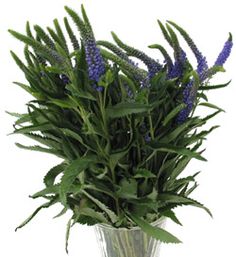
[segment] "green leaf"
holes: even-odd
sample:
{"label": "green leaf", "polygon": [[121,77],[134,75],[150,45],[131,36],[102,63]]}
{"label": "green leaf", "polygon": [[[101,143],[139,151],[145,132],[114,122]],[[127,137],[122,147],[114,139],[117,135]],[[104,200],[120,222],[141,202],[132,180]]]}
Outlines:
{"label": "green leaf", "polygon": [[181,241],[177,238],[168,232],[163,229],[158,227],[154,227],[142,219],[134,215],[129,214],[130,218],[146,233],[150,236],[162,242],[167,243],[181,243]]}
{"label": "green leaf", "polygon": [[125,179],[125,178],[121,180],[119,184],[119,189],[116,193],[119,198],[128,199],[137,199],[137,195],[138,185],[136,180],[134,179]]}
{"label": "green leaf", "polygon": [[39,135],[40,134],[30,133],[25,133],[24,135],[36,141],[38,141],[38,142],[51,148],[60,149],[61,147],[60,143],[59,142],[48,137]]}
{"label": "green leaf", "polygon": [[105,214],[96,211],[91,208],[85,207],[87,208],[83,208],[79,211],[79,215],[80,214],[93,218],[94,218],[100,223],[110,224],[109,223],[109,222],[104,215]]}
{"label": "green leaf", "polygon": [[59,150],[51,149],[42,147],[37,145],[31,146],[25,146],[21,144],[17,143],[16,142],[16,146],[22,149],[33,151],[37,151],[45,153],[49,153],[57,156],[61,158],[65,158],[64,157],[63,153]]}
{"label": "green leaf", "polygon": [[104,204],[102,202],[91,195],[84,190],[82,190],[83,194],[87,197],[93,202],[102,210],[106,213],[113,223],[116,223],[118,220],[118,216]]}
{"label": "green leaf", "polygon": [[43,197],[48,196],[46,195],[51,195],[58,194],[59,192],[59,185],[53,185],[48,187],[47,187],[44,189],[36,193],[31,196],[30,197],[34,199],[36,198]]}
{"label": "green leaf", "polygon": [[163,126],[166,126],[169,122],[170,121],[182,110],[187,106],[185,104],[181,104],[179,105],[172,110],[166,117],[163,122]]}
{"label": "green leaf", "polygon": [[70,218],[67,224],[66,230],[66,234],[65,247],[66,252],[68,255],[68,247],[70,232],[72,224],[72,218]]}
{"label": "green leaf", "polygon": [[67,201],[66,193],[69,191],[73,183],[77,177],[80,173],[88,168],[91,163],[95,162],[96,158],[95,156],[84,156],[86,157],[79,158],[71,162],[66,168],[64,172],[64,174],[61,180],[60,189],[60,197],[63,204],[66,205]]}
{"label": "green leaf", "polygon": [[165,144],[160,143],[156,141],[151,141],[147,146],[157,151],[158,152],[163,152],[174,153],[186,156],[193,158],[195,158],[202,161],[206,161],[206,159],[200,155],[200,154],[190,150],[184,147],[177,146]]}
{"label": "green leaf", "polygon": [[52,218],[55,219],[60,217],[65,214],[68,210],[67,206],[66,208],[65,206],[57,215]]}
{"label": "green leaf", "polygon": [[223,109],[215,105],[208,102],[203,102],[205,103],[201,103],[197,104],[200,106],[204,106],[214,109],[224,112],[225,112]]}
{"label": "green leaf", "polygon": [[69,109],[78,107],[78,105],[73,101],[69,98],[65,99],[51,99],[50,102],[60,107]]}
{"label": "green leaf", "polygon": [[45,208],[48,208],[59,201],[57,200],[59,199],[55,198],[50,201],[46,203],[45,203],[36,209],[25,221],[18,226],[15,230],[16,231],[21,228],[28,224],[38,213],[40,211]]}
{"label": "green leaf", "polygon": [[180,136],[183,131],[187,129],[192,122],[192,120],[188,120],[182,124],[178,125],[175,129],[160,139],[161,144],[162,143],[166,143],[167,144],[178,138],[178,136]]}
{"label": "green leaf", "polygon": [[65,162],[62,162],[62,163],[56,166],[49,170],[45,177],[44,178],[44,184],[48,187],[53,186],[54,184],[54,182],[56,178],[59,174],[63,172],[66,166]]}
{"label": "green leaf", "polygon": [[200,90],[212,90],[226,87],[227,86],[231,83],[231,79],[230,81],[224,84],[215,85],[211,85],[207,86],[209,85],[200,86],[199,89]]}
{"label": "green leaf", "polygon": [[66,86],[66,90],[67,88],[73,95],[74,96],[78,97],[79,98],[90,99],[88,100],[96,101],[96,99],[93,95],[86,91],[81,90],[80,88],[76,88],[73,84],[70,84]]}
{"label": "green leaf", "polygon": [[176,165],[176,166],[173,170],[170,176],[171,180],[172,180],[176,179],[179,175],[185,168],[190,161],[191,159],[191,157],[187,156],[183,156],[185,157],[182,157]]}
{"label": "green leaf", "polygon": [[120,160],[126,155],[130,148],[130,146],[125,149],[121,149],[121,151],[115,153],[111,153],[109,159],[109,164],[111,169],[114,170],[119,161]]}
{"label": "green leaf", "polygon": [[164,194],[159,194],[158,197],[159,200],[164,202],[165,204],[168,203],[173,203],[173,204],[177,203],[179,204],[190,205],[204,209],[212,218],[212,214],[208,208],[207,208],[202,204],[193,199],[186,197],[173,194],[163,193]]}
{"label": "green leaf", "polygon": [[21,114],[13,112],[6,111],[6,113],[10,115],[11,116],[18,118],[22,118],[25,114]]}
{"label": "green leaf", "polygon": [[176,216],[174,212],[171,210],[167,210],[161,213],[161,215],[162,215],[169,218],[177,224],[182,226],[182,224]]}
{"label": "green leaf", "polygon": [[147,104],[137,103],[127,102],[123,102],[115,105],[106,109],[107,117],[112,118],[116,118],[123,117],[129,115],[140,113],[147,112],[150,110],[151,110],[152,106]]}
{"label": "green leaf", "polygon": [[137,169],[136,169],[135,173],[134,178],[156,178],[156,175],[154,174],[149,170],[143,168],[139,168]]}
{"label": "green leaf", "polygon": [[41,131],[39,132],[47,131],[52,129],[52,125],[48,123],[43,123],[39,125],[34,125],[28,126],[18,129],[17,129],[13,132],[16,134],[21,134],[30,133],[36,131]]}

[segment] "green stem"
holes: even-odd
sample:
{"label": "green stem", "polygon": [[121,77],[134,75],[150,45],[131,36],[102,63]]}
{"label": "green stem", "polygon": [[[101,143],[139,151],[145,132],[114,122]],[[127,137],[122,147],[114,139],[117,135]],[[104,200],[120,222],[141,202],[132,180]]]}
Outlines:
{"label": "green stem", "polygon": [[154,129],[151,115],[151,113],[149,110],[148,115],[148,116],[150,128],[151,139],[153,140],[154,138]]}
{"label": "green stem", "polygon": [[[119,198],[117,196],[115,199],[115,203],[118,217],[120,217],[121,212],[120,214]],[[114,168],[111,167],[110,170],[111,168],[111,174],[114,187],[115,186],[117,181],[116,182],[116,177]]]}

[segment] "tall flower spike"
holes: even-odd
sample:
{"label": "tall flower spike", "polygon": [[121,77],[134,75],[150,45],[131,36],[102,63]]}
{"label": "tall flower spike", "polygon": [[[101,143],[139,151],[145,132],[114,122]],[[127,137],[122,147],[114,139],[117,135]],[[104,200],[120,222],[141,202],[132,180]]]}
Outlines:
{"label": "tall flower spike", "polygon": [[208,65],[206,59],[198,49],[195,43],[194,42],[185,30],[179,26],[175,23],[171,21],[169,21],[167,22],[173,26],[173,27],[179,31],[179,32],[183,37],[187,43],[194,54],[197,60],[198,65],[197,70],[200,77],[200,80],[202,75],[208,68]]}
{"label": "tall flower spike", "polygon": [[120,68],[126,75],[127,72],[129,76],[130,74],[138,84],[139,83],[144,86],[146,85],[147,72],[146,71],[141,69],[138,67],[131,64],[120,57],[109,52],[104,49],[101,49],[101,53],[105,58],[110,60],[117,64]]}
{"label": "tall flower spike", "polygon": [[151,58],[143,52],[136,49],[123,43],[114,32],[112,32],[112,36],[118,46],[125,50],[128,54],[129,55],[133,56],[141,60],[147,67],[149,72],[149,76],[147,77],[151,78],[158,72],[162,69],[162,66],[155,60]]}
{"label": "tall flower spike", "polygon": [[150,45],[149,48],[156,49],[158,49],[162,54],[164,58],[165,62],[167,65],[168,72],[169,71],[171,71],[173,67],[173,63],[171,58],[168,53],[163,46],[162,46],[158,44],[153,44],[155,45]]}
{"label": "tall flower spike", "polygon": [[183,91],[183,103],[187,105],[186,106],[183,110],[181,110],[177,117],[177,123],[180,124],[181,124],[186,121],[186,120],[191,112],[193,108],[196,97],[197,90],[194,84],[194,80],[191,80],[185,87]]}
{"label": "tall flower spike", "polygon": [[168,24],[166,26],[169,33],[170,41],[170,43],[172,47],[174,50],[175,62],[172,69],[168,72],[168,78],[173,79],[171,78],[181,77],[183,73],[185,62],[186,64],[187,57],[186,59],[186,54],[181,48],[176,34]]}
{"label": "tall flower spike", "polygon": [[230,55],[233,45],[232,36],[232,35],[230,32],[228,40],[225,42],[224,46],[217,59],[215,62],[214,66],[223,66],[224,64],[227,60]]}
{"label": "tall flower spike", "polygon": [[136,66],[138,65],[134,63],[128,56],[124,51],[115,45],[107,41],[103,41],[101,40],[96,42],[98,46],[99,45],[105,47],[110,50],[118,56],[131,64],[135,66]]}
{"label": "tall flower spike", "polygon": [[79,30],[84,44],[85,50],[86,60],[88,67],[88,71],[89,79],[93,81],[94,82],[93,87],[98,91],[102,91],[102,87],[97,86],[97,82],[99,81],[101,76],[105,73],[105,63],[101,55],[100,49],[97,47],[93,32],[89,20],[87,16],[84,8],[82,4],[81,8],[84,21],[78,16],[78,14],[68,7],[64,7],[68,13],[72,18],[76,24]]}
{"label": "tall flower spike", "polygon": [[73,46],[74,50],[78,50],[80,48],[78,40],[75,35],[69,23],[67,18],[65,16],[64,21],[65,27],[69,37]]}
{"label": "tall flower spike", "polygon": [[105,66],[104,61],[101,55],[100,50],[96,45],[95,41],[92,39],[90,40],[85,40],[85,47],[86,59],[88,67],[89,76],[90,80],[92,80],[96,82],[98,82],[100,78],[105,72]]}
{"label": "tall flower spike", "polygon": [[181,59],[179,60],[176,59],[174,64],[172,68],[172,69],[169,70],[167,78],[170,79],[181,77],[183,74],[184,65],[187,60],[186,54],[182,49],[181,52]]}

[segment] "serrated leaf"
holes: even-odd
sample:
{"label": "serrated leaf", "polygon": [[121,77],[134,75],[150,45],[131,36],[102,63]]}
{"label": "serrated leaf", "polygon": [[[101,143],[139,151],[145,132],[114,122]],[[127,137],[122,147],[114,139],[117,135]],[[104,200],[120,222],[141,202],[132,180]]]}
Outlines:
{"label": "serrated leaf", "polygon": [[181,241],[177,238],[165,230],[159,227],[154,227],[142,219],[134,215],[129,214],[130,218],[146,233],[150,236],[162,242],[167,243],[181,243]]}
{"label": "serrated leaf", "polygon": [[190,158],[195,158],[202,161],[206,161],[206,159],[200,155],[200,154],[183,147],[171,145],[159,143],[160,142],[151,141],[148,146],[157,151],[158,152],[165,152],[174,153],[182,155],[192,157]]}
{"label": "serrated leaf", "polygon": [[32,125],[28,126],[18,129],[17,129],[13,132],[16,134],[32,133],[30,132],[41,131],[39,132],[47,131],[52,129],[52,125],[48,123],[43,123],[39,125]]}
{"label": "serrated leaf", "polygon": [[59,174],[63,172],[66,166],[65,162],[63,162],[58,165],[50,169],[44,178],[43,181],[46,186],[49,187],[53,185],[56,178]]}
{"label": "serrated leaf", "polygon": [[159,194],[158,197],[159,200],[164,202],[165,203],[171,203],[175,204],[175,203],[187,205],[190,205],[204,209],[212,218],[212,215],[209,209],[207,208],[202,204],[193,199],[186,197],[173,194],[163,193],[164,194]]}
{"label": "serrated leaf", "polygon": [[84,190],[83,189],[83,194],[87,197],[93,202],[102,210],[107,214],[110,219],[111,219],[112,223],[116,223],[118,220],[118,216],[104,204],[99,200],[94,197]]}
{"label": "serrated leaf", "polygon": [[60,197],[63,204],[66,205],[67,201],[66,195],[67,193],[70,189],[74,181],[79,174],[83,171],[88,168],[90,164],[94,162],[96,159],[96,157],[91,155],[92,156],[87,156],[80,158],[77,159],[71,162],[66,168],[64,172],[64,174],[61,180],[60,189]]}
{"label": "serrated leaf", "polygon": [[104,215],[105,214],[96,211],[91,208],[82,208],[79,212],[80,214],[90,217],[94,218],[100,223],[110,224],[109,223],[109,222]]}
{"label": "serrated leaf", "polygon": [[161,213],[163,216],[164,216],[169,218],[177,224],[182,226],[182,224],[176,216],[174,212],[171,210],[167,210]]}
{"label": "serrated leaf", "polygon": [[32,195],[31,198],[35,199],[35,198],[47,196],[46,195],[58,194],[59,192],[59,185],[53,185],[48,187],[47,187],[44,189]]}
{"label": "serrated leaf", "polygon": [[224,84],[214,85],[207,85],[201,86],[200,85],[199,90],[211,90],[223,88],[227,86],[231,83],[231,79],[230,81]]}
{"label": "serrated leaf", "polygon": [[17,143],[16,142],[16,146],[22,149],[33,151],[36,151],[46,153],[52,154],[57,156],[61,158],[65,158],[64,157],[63,153],[59,150],[51,149],[42,147],[37,145],[31,146],[25,146],[21,144]]}
{"label": "serrated leaf", "polygon": [[36,209],[28,218],[15,229],[16,231],[21,228],[23,227],[31,221],[38,213],[40,211],[45,208],[48,208],[59,201],[57,200],[59,199],[55,198],[50,201],[46,203],[45,203]]}

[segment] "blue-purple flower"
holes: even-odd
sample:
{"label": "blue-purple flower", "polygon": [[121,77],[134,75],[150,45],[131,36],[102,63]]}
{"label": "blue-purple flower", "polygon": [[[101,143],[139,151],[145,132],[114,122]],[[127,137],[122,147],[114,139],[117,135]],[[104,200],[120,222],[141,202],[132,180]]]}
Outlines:
{"label": "blue-purple flower", "polygon": [[194,85],[194,80],[191,80],[185,87],[182,94],[183,96],[183,103],[187,105],[186,106],[183,110],[181,110],[177,117],[177,123],[180,124],[184,122],[187,119],[193,108],[196,96],[197,91]]}
{"label": "blue-purple flower", "polygon": [[100,50],[97,46],[94,39],[87,39],[89,40],[85,40],[85,47],[86,59],[88,67],[89,79],[94,81],[97,82],[98,82],[100,78],[105,72],[105,64],[100,52]]}
{"label": "blue-purple flower", "polygon": [[201,82],[204,81],[206,72],[208,71],[208,66],[207,62],[206,57],[205,57],[201,55],[197,60],[198,61],[197,72],[199,76],[199,78]]}
{"label": "blue-purple flower", "polygon": [[179,77],[181,77],[183,73],[184,65],[187,59],[186,54],[182,49],[181,52],[181,57],[180,59],[176,59],[174,64],[170,70],[169,70],[168,74],[168,78],[171,79]]}
{"label": "blue-purple flower", "polygon": [[230,34],[229,38],[224,45],[224,46],[217,59],[214,65],[215,66],[223,66],[224,64],[227,60],[230,55],[232,48],[233,44],[232,39],[232,35]]}

